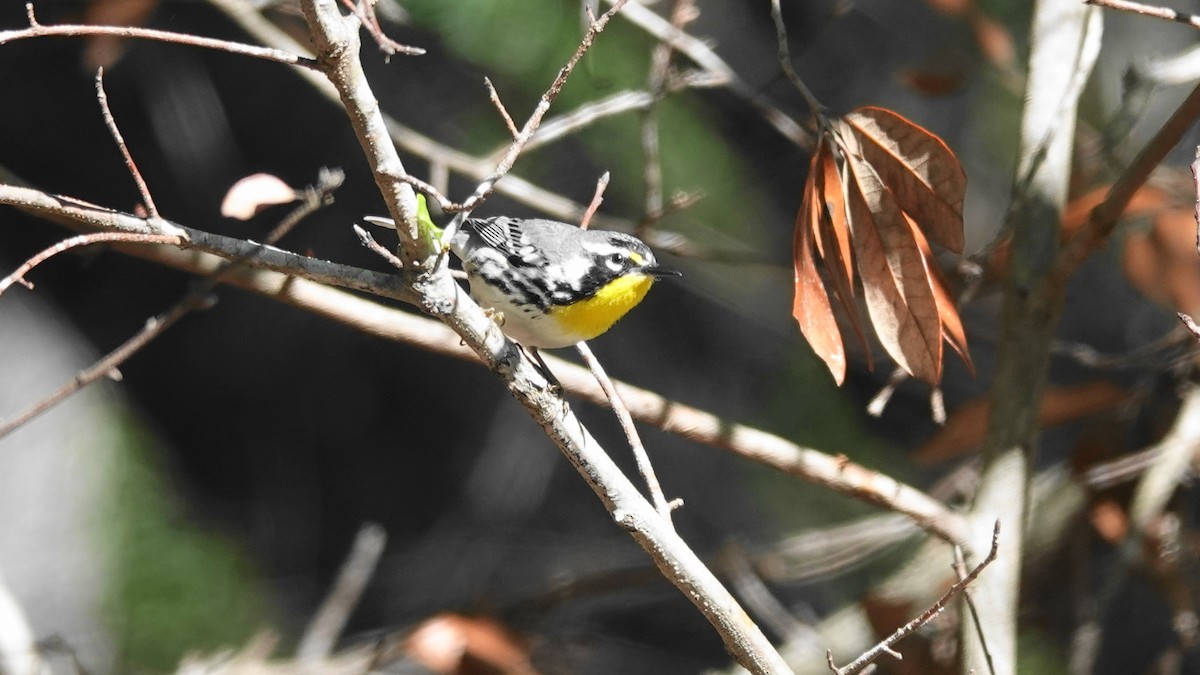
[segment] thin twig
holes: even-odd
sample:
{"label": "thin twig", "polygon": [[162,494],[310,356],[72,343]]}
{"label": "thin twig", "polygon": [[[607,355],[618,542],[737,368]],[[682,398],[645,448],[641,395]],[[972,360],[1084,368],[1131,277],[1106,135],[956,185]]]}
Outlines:
{"label": "thin twig", "polygon": [[603,201],[603,196],[610,179],[610,172],[606,171],[598,180],[592,200],[580,221],[580,229],[587,229],[593,216],[594,216]]}
{"label": "thin twig", "polygon": [[1194,216],[1197,225],[1196,232],[1196,247],[1197,255],[1200,256],[1200,146],[1197,146],[1194,161],[1190,164],[1190,169],[1193,179],[1193,193],[1195,197]]}
{"label": "thin twig", "polygon": [[1200,326],[1188,314],[1181,312],[1177,312],[1177,316],[1189,332],[1200,342]]}
{"label": "thin twig", "polygon": [[1162,451],[1162,446],[1161,442],[1129,455],[1093,466],[1086,470],[1080,477],[1080,481],[1092,491],[1099,491],[1133,480],[1153,464]]}
{"label": "thin twig", "polygon": [[651,107],[644,111],[641,117],[640,136],[643,166],[644,204],[644,211],[646,215],[663,212],[663,201],[662,176],[660,152],[660,139],[658,119],[655,109]]}
{"label": "thin twig", "polygon": [[620,423],[634,456],[638,469],[646,483],[652,502],[659,514],[667,524],[671,525],[671,512],[682,504],[679,500],[667,501],[647,453],[629,413],[614,385],[607,375],[599,361],[592,352],[584,340],[575,345],[578,352],[607,396],[609,404]]}
{"label": "thin twig", "polygon": [[496,89],[490,78],[485,77],[484,81],[489,93],[489,98],[501,116],[505,123],[511,137],[516,138],[520,133],[511,116],[502,102]]}
{"label": "thin twig", "polygon": [[45,249],[31,257],[9,275],[0,280],[0,295],[14,283],[20,283],[30,289],[34,287],[23,276],[49,258],[76,247],[109,242],[123,242],[127,243],[183,245],[186,241],[178,235],[162,235],[120,232],[95,232],[65,239]]}
{"label": "thin twig", "polygon": [[[997,675],[992,654],[988,644],[987,635],[982,624],[981,618],[970,589],[964,589],[963,598],[985,660],[988,666],[990,675]],[[954,568],[960,582],[964,581],[968,575],[964,552],[962,546],[953,546],[955,558]]]}
{"label": "thin twig", "polygon": [[[635,234],[642,236],[657,223],[671,214],[687,210],[706,196],[702,191],[676,192],[661,210],[644,214],[637,224],[634,230]],[[662,248],[682,257],[697,257],[703,254],[687,239],[676,239],[672,236],[672,241],[660,241],[656,244],[656,248]],[[709,261],[714,260],[709,256]]]}
{"label": "thin twig", "polygon": [[142,330],[87,368],[83,370],[48,396],[35,403],[8,420],[0,420],[0,439],[49,410],[88,385],[114,372],[117,368],[190,311],[208,304],[208,300],[200,294],[190,293],[182,301],[163,314],[148,320]]}
{"label": "thin twig", "polygon": [[381,257],[389,263],[398,269],[404,269],[403,261],[388,249],[376,241],[371,234],[359,225],[355,224],[352,228],[364,246]]}
{"label": "thin twig", "polygon": [[783,18],[780,0],[771,0],[771,14],[777,31],[778,53],[778,59],[782,70],[789,81],[794,85],[806,102],[815,120],[819,120],[824,108],[797,74],[791,61],[786,28]]}
{"label": "thin twig", "polygon": [[[575,67],[590,48],[598,34],[602,32],[611,18],[627,4],[628,0],[616,0],[611,8],[590,24],[574,54],[561,69],[501,159],[492,174],[479,183],[471,196],[465,201],[463,210],[468,212],[478,207],[492,192],[496,183],[508,173],[525,146],[537,129],[546,113],[558,96]],[[452,233],[452,228],[447,228],[446,232]]]}
{"label": "thin twig", "polygon": [[[386,134],[396,148],[424,159],[446,171],[452,171],[474,181],[482,180],[491,175],[503,151],[483,157],[473,156],[417,132],[381,111]],[[561,194],[548,190],[517,175],[510,175],[495,187],[499,193],[559,220],[569,222],[577,220],[586,207]],[[249,4],[239,0],[206,0],[257,40],[287,50],[299,51],[307,48],[266,19]],[[302,69],[298,74],[323,96],[337,105],[341,102],[341,92],[317,69]],[[605,216],[605,229],[633,229],[633,224],[623,219]],[[393,172],[392,177],[417,187],[411,176],[401,172]],[[453,202],[442,197],[434,199],[448,214],[462,209],[446,209]],[[713,86],[703,82],[688,82],[689,87]],[[534,137],[525,148],[539,143]],[[443,186],[436,180],[431,180],[433,186]],[[433,193],[426,192],[427,196],[433,197]]]}
{"label": "thin twig", "polygon": [[[199,256],[206,264],[163,263],[195,271],[203,267],[201,274],[211,273],[216,268],[215,259],[238,260],[244,267],[279,272],[289,277],[337,287],[352,289],[409,303],[417,302],[417,297],[410,287],[394,275],[314,258],[237,238],[210,233],[164,221],[159,222],[157,228],[179,236],[186,241],[186,251],[179,252],[179,257]],[[0,203],[66,224],[79,231],[88,232],[95,230],[129,232],[141,234],[163,234],[142,217],[93,205],[81,200],[22,187],[0,184]],[[124,247],[117,242],[123,253],[162,261],[161,256],[140,254],[135,247]],[[213,254],[210,259],[200,254]]]}
{"label": "thin twig", "polygon": [[964,591],[967,587],[996,557],[998,552],[1000,529],[1000,523],[997,519],[994,527],[991,548],[987,556],[964,577],[950,588],[945,594],[919,616],[898,629],[891,635],[847,665],[840,668],[835,665],[831,651],[827,651],[827,663],[831,671],[838,675],[852,675],[860,672],[881,655],[887,653],[898,659],[900,655],[892,649],[893,645],[933,619],[944,611],[951,600]]}
{"label": "thin twig", "polygon": [[895,393],[899,385],[908,380],[910,376],[903,368],[897,368],[892,371],[884,385],[876,395],[866,406],[866,412],[873,417],[880,417],[884,412],[888,404]]}
{"label": "thin twig", "polygon": [[1200,112],[1200,86],[1197,86],[1180,104],[1168,119],[1124,170],[1108,191],[1103,201],[1090,212],[1087,222],[1059,252],[1053,271],[1042,285],[1051,292],[1065,288],[1067,281],[1087,256],[1101,244],[1112,232],[1133,196],[1145,183],[1153,171],[1193,125]]}
{"label": "thin twig", "polygon": [[437,203],[440,209],[446,213],[454,213],[463,209],[462,205],[457,204],[444,195],[442,191],[432,183],[424,181],[408,173],[398,177],[398,178]]}
{"label": "thin twig", "polygon": [[1189,25],[1195,28],[1200,28],[1200,18],[1195,15],[1182,12],[1165,7],[1156,6],[1125,0],[1083,0],[1087,4],[1119,10]]}
{"label": "thin twig", "polygon": [[[651,63],[647,80],[647,88],[653,103],[647,107],[641,116],[641,146],[643,158],[644,214],[663,212],[663,196],[660,148],[659,120],[655,104],[664,96],[671,59],[674,49],[668,40],[660,38],[656,44],[651,56]],[[693,0],[675,0],[670,17],[670,25],[680,32],[696,14]]]}
{"label": "thin twig", "polygon": [[74,25],[68,24],[48,26],[37,23],[32,3],[27,3],[26,7],[30,28],[0,31],[0,45],[23,39],[57,36],[64,37],[76,37],[102,35],[157,41],[206,48],[316,70],[319,66],[316,60],[282,50],[161,30],[119,26]]}
{"label": "thin twig", "polygon": [[[814,137],[786,113],[781,110],[754,86],[741,79],[732,68],[703,41],[671,26],[669,22],[641,3],[631,3],[622,14],[623,17],[652,36],[669,42],[676,51],[685,55],[713,77],[719,79],[729,91],[757,110],[775,130],[793,143],[804,148],[811,148]],[[604,0],[610,4],[619,0]]]}
{"label": "thin twig", "polygon": [[356,16],[367,31],[376,42],[381,52],[388,58],[397,53],[414,56],[426,54],[426,49],[402,44],[385,34],[374,11],[374,2],[368,1],[359,3],[354,0],[342,0],[344,6]]}
{"label": "thin twig", "polygon": [[[263,247],[257,247],[244,258],[229,261],[186,294],[184,298],[164,313],[147,321],[143,329],[46,397],[30,406],[9,420],[0,420],[0,439],[39,416],[90,384],[114,372],[122,364],[190,312],[211,305],[210,293],[230,271],[236,269],[246,259],[255,255]],[[300,219],[325,204],[327,192],[341,184],[340,173],[322,173],[321,179],[327,183],[314,189],[307,190],[301,203],[268,236],[266,243],[272,244],[287,233]]]}
{"label": "thin twig", "polygon": [[97,99],[100,105],[103,118],[108,129],[122,156],[126,166],[138,189],[149,218],[153,220],[159,220],[160,216],[149,189],[134,160],[124,140],[109,106],[103,82],[103,67],[97,70],[95,81]]}
{"label": "thin twig", "polygon": [[[537,131],[525,146],[526,153],[572,134],[599,120],[628,112],[647,109],[653,102],[654,98],[648,91],[626,90],[584,104],[567,112],[544,120]],[[507,145],[499,148],[489,155],[497,161],[507,149]]]}
{"label": "thin twig", "polygon": [[357,606],[373,575],[386,544],[387,536],[383,527],[375,523],[366,523],[359,529],[349,553],[340,570],[335,583],[307,627],[296,650],[296,661],[309,664],[321,661],[330,655],[350,616]]}

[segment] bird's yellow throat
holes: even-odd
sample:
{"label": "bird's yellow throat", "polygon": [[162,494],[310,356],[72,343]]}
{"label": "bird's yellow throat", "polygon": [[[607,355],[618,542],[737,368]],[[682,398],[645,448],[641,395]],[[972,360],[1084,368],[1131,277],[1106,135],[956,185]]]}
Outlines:
{"label": "bird's yellow throat", "polygon": [[653,277],[635,273],[619,277],[598,290],[594,296],[571,305],[552,308],[551,316],[566,330],[579,335],[579,340],[589,340],[607,331],[611,326],[644,298],[654,281]]}

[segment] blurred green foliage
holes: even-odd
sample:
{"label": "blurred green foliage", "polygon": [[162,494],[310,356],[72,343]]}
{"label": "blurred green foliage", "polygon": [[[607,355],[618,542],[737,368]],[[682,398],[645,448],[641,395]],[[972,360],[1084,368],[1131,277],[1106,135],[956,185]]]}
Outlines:
{"label": "blurred green foliage", "polygon": [[190,522],[173,496],[161,459],[162,451],[134,419],[122,422],[122,445],[116,449],[110,475],[111,497],[101,533],[108,548],[109,593],[104,605],[117,645],[117,670],[127,671],[173,671],[185,653],[243,645],[253,633],[266,625],[264,593],[256,572],[231,539]]}

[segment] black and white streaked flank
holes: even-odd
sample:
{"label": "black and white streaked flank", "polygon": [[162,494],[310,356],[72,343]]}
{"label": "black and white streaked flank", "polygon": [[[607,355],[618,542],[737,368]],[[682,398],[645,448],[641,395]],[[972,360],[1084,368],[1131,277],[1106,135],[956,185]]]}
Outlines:
{"label": "black and white streaked flank", "polygon": [[[615,280],[633,275],[646,280],[677,273],[659,266],[651,249],[636,237],[618,232],[582,229],[570,224],[541,219],[519,219],[501,216],[483,219],[466,219],[449,244],[462,261],[469,280],[471,296],[482,305],[503,314],[502,330],[511,338],[528,347],[555,348],[571,345],[593,335],[581,335],[578,328],[563,324],[554,317],[562,315],[561,310],[593,298]],[[642,299],[640,294],[626,306],[615,312],[604,329]]]}

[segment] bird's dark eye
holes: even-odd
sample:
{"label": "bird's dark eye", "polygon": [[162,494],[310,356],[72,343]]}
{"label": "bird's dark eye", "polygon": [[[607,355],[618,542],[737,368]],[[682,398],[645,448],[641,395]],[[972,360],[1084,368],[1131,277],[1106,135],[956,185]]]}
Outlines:
{"label": "bird's dark eye", "polygon": [[621,265],[625,262],[623,256],[619,253],[614,253],[609,256],[609,261],[615,265]]}

